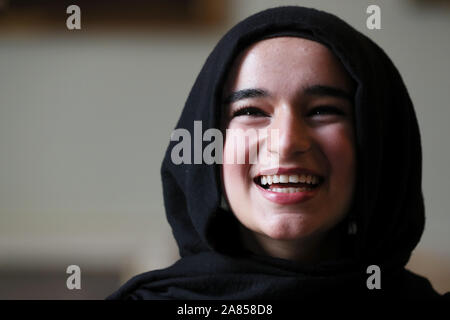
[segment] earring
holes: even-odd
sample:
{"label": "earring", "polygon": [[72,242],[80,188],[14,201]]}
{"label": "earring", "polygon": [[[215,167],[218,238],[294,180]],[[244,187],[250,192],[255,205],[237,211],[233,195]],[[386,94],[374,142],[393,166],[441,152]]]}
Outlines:
{"label": "earring", "polygon": [[355,235],[357,232],[357,225],[355,221],[350,221],[348,227],[348,234],[351,235]]}
{"label": "earring", "polygon": [[228,211],[229,211],[229,207],[227,202],[224,196],[222,195],[221,200],[221,202],[220,206],[223,210]]}

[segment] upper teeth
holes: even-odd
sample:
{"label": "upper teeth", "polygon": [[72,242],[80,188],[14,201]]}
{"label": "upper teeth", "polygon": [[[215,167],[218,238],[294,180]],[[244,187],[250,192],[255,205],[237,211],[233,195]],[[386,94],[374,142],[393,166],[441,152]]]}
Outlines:
{"label": "upper teeth", "polygon": [[273,183],[296,183],[301,182],[299,183],[317,184],[319,181],[319,177],[312,175],[307,175],[301,174],[303,175],[265,175],[261,176],[261,184],[264,185],[268,184],[270,185]]}

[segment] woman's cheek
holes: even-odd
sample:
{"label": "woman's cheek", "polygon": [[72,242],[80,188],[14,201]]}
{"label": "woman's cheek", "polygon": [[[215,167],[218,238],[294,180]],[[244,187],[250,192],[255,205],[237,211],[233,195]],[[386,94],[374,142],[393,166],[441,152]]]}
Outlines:
{"label": "woman's cheek", "polygon": [[331,181],[332,185],[331,187],[335,192],[346,193],[343,197],[348,198],[352,195],[355,182],[356,168],[356,157],[353,132],[345,126],[337,127],[332,130],[330,130],[321,137],[322,145],[322,149],[325,153],[329,163],[332,177]]}
{"label": "woman's cheek", "polygon": [[226,129],[226,134],[223,155],[224,163],[228,164],[245,165],[247,170],[249,169],[248,165],[254,164],[258,164],[258,154],[261,147],[260,138],[261,134],[261,130],[250,126],[234,125],[230,125],[230,127]]}
{"label": "woman's cheek", "polygon": [[345,124],[336,124],[325,127],[317,132],[317,137],[316,141],[320,141],[321,147],[327,154],[327,158],[330,160],[331,164],[335,163],[339,164],[339,167],[354,167],[355,158],[354,135],[352,129],[344,123]]}

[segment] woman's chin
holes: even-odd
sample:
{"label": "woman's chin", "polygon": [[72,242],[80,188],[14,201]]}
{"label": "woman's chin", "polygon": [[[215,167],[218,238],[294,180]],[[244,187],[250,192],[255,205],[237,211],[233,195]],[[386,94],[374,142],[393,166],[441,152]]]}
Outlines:
{"label": "woman's chin", "polygon": [[275,240],[299,240],[306,239],[317,233],[318,230],[320,229],[314,221],[307,221],[307,219],[290,217],[288,218],[280,219],[276,219],[276,221],[272,221],[264,226],[262,229],[264,234],[268,237]]}

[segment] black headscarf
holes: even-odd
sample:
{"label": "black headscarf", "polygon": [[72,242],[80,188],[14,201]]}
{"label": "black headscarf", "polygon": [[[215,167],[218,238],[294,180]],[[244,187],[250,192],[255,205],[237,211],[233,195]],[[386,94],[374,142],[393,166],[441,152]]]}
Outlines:
{"label": "black headscarf", "polygon": [[[438,296],[427,280],[403,269],[420,238],[424,227],[424,205],[421,187],[422,158],[419,128],[411,100],[399,73],[387,55],[372,41],[335,16],[318,10],[299,7],[278,7],[255,14],[236,25],[221,39],[207,59],[189,95],[177,127],[187,129],[194,137],[194,121],[201,121],[203,131],[212,128],[220,128],[221,96],[225,79],[236,56],[251,44],[265,38],[285,34],[299,36],[322,43],[336,55],[356,83],[354,105],[357,160],[357,182],[352,210],[348,218],[356,221],[357,233],[348,239],[349,256],[335,261],[305,266],[292,261],[256,255],[243,251],[237,232],[238,223],[232,212],[222,209],[221,204],[220,165],[194,164],[173,164],[170,151],[177,142],[170,142],[161,168],[166,214],[179,248],[181,259],[169,268],[145,273],[134,277],[109,298],[114,299],[289,299],[331,296],[378,296],[433,297]],[[368,290],[366,283],[368,266],[375,264],[381,268],[381,289]]]}

